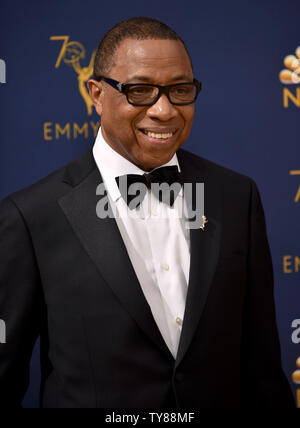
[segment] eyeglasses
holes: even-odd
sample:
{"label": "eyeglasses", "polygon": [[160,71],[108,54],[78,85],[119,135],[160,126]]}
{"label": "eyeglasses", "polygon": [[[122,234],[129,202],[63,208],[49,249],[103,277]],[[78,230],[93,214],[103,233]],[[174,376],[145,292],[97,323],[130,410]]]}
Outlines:
{"label": "eyeglasses", "polygon": [[115,89],[126,95],[128,103],[129,103],[135,106],[150,106],[156,103],[162,94],[166,94],[171,104],[181,106],[191,104],[195,102],[201,89],[201,83],[195,79],[191,82],[180,83],[162,86],[144,83],[134,84],[136,83],[129,84],[125,84],[112,79],[101,76],[97,80],[103,80]]}

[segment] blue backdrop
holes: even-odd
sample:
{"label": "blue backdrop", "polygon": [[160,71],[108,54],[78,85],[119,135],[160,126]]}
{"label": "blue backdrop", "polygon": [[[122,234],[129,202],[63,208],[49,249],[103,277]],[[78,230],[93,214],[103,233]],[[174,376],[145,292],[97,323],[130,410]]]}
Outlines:
{"label": "blue backdrop", "polygon": [[[18,1],[1,4],[0,29],[0,57],[6,63],[6,83],[0,83],[0,198],[37,180],[81,154],[94,139],[98,118],[91,107],[85,91],[85,82],[89,75],[94,51],[105,32],[119,21],[132,16],[146,16],[158,18],[173,27],[184,39],[189,49],[194,63],[195,77],[202,81],[203,89],[197,103],[195,121],[191,135],[184,148],[251,177],[257,182],[263,199],[275,272],[275,295],[284,369],[296,395],[297,384],[292,381],[292,374],[297,369],[296,361],[300,354],[300,242],[299,238],[300,186],[300,155],[299,134],[300,112],[300,85],[295,78],[295,83],[288,84],[280,82],[279,73],[290,64],[283,65],[286,55],[293,55],[300,44],[299,18],[300,4],[298,0],[205,1],[153,0],[149,2],[116,0],[112,3],[99,0],[71,1],[46,0],[42,1]],[[39,376],[38,346],[35,347],[31,367],[31,385],[24,401],[24,407],[38,407]]]}

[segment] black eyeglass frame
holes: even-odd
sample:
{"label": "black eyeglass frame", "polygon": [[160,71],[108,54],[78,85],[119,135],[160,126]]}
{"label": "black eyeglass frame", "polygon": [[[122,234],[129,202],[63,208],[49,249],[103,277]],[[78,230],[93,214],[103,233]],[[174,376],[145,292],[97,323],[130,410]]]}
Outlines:
{"label": "black eyeglass frame", "polygon": [[[195,102],[201,90],[202,86],[201,82],[194,78],[192,82],[183,82],[175,84],[167,85],[161,86],[163,85],[159,85],[144,83],[131,83],[127,84],[119,82],[113,79],[104,76],[100,76],[94,80],[100,81],[103,80],[115,89],[122,93],[126,95],[127,101],[130,104],[136,106],[150,106],[155,104],[158,100],[162,94],[166,94],[168,99],[171,104],[181,106],[192,104]],[[137,104],[132,102],[128,99],[128,93],[131,87],[135,86],[157,87],[159,90],[158,94],[154,100],[150,103]],[[196,88],[196,92],[194,100],[190,102],[176,103],[172,102],[169,95],[169,91],[170,87],[174,87],[178,86],[187,85],[188,84],[193,84]]]}

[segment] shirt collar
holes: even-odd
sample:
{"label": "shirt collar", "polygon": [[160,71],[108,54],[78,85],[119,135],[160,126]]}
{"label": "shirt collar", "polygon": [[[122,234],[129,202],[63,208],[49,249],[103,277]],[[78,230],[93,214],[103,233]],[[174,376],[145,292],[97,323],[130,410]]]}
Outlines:
{"label": "shirt collar", "polygon": [[[121,194],[115,179],[117,176],[121,176],[127,174],[137,174],[142,175],[146,172],[125,158],[113,149],[105,140],[102,134],[101,127],[99,127],[95,143],[93,147],[93,155],[96,163],[101,175],[106,188],[113,202],[116,202],[121,196]],[[180,171],[181,171],[176,152],[170,161],[160,166],[169,166],[176,165]],[[178,195],[183,196],[182,189],[181,189]]]}

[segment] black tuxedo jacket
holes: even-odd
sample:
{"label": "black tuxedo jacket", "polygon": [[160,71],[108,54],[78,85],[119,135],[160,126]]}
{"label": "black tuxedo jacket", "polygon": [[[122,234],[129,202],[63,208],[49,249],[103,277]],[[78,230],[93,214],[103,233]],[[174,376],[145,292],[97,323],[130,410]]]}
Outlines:
{"label": "black tuxedo jacket", "polygon": [[262,206],[256,186],[252,180],[181,149],[177,153],[185,183],[205,182],[205,214],[208,220],[205,230],[191,229],[191,263],[185,314],[177,359],[173,358],[158,329],[134,271],[114,218],[99,219],[96,215],[97,194],[96,187],[102,181],[90,148],[81,157],[35,184],[4,199],[0,206],[0,317],[6,322],[7,344],[0,344],[0,402],[2,406],[19,406],[27,389],[30,357],[37,337],[41,336],[41,366],[42,372],[41,407],[159,408],[185,409],[254,407],[294,407],[294,401],[281,366],[280,348],[274,312],[272,267]]}

